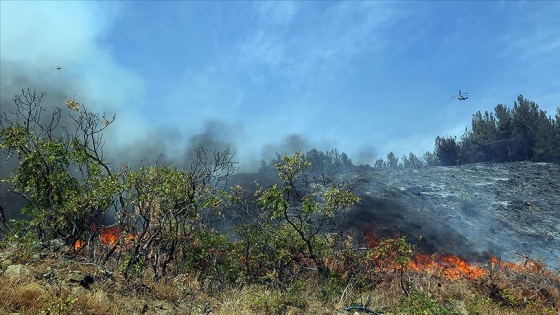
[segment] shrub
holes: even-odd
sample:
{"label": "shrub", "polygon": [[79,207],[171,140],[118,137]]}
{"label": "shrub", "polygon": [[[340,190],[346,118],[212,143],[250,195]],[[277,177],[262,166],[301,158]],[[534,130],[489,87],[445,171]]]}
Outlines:
{"label": "shrub", "polygon": [[278,222],[278,228],[274,236],[286,245],[283,247],[288,249],[294,254],[293,261],[299,257],[312,260],[320,274],[327,278],[329,271],[325,265],[324,260],[328,247],[323,234],[336,224],[336,217],[354,203],[359,201],[358,197],[334,183],[327,188],[315,182],[310,181],[306,169],[311,165],[299,151],[291,156],[285,156],[282,163],[276,164],[281,182],[268,188],[259,187],[256,194],[259,205],[269,214],[271,220]]}
{"label": "shrub", "polygon": [[[65,99],[66,109],[56,108],[45,117],[47,110],[40,105],[45,94],[23,89],[21,94],[14,97],[15,110],[2,113],[0,120],[0,149],[4,150],[9,158],[18,160],[19,164],[13,171],[13,176],[5,181],[12,186],[15,192],[27,200],[27,204],[22,208],[22,213],[27,215],[27,228],[35,233],[41,241],[61,237],[72,243],[78,238],[90,239],[91,234],[90,226],[98,221],[113,204],[120,191],[118,177],[109,167],[103,156],[103,132],[114,120],[90,111],[74,99]],[[67,113],[73,126],[60,126],[64,113]]]}

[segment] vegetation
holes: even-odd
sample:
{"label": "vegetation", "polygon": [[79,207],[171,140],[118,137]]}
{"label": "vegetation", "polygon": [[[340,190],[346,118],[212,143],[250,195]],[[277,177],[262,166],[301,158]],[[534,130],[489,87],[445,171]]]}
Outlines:
{"label": "vegetation", "polygon": [[[0,243],[0,266],[3,271],[20,263],[33,267],[27,272],[0,278],[0,312],[27,314],[107,314],[172,312],[190,314],[292,314],[311,313],[330,314],[369,297],[370,303],[360,304],[362,308],[378,306],[391,314],[452,314],[477,313],[508,314],[554,314],[560,306],[560,277],[537,262],[528,260],[525,266],[509,265],[494,260],[486,269],[476,266],[476,278],[466,263],[453,265],[434,256],[431,262],[421,264],[412,244],[399,235],[383,240],[361,231],[338,231],[336,224],[347,209],[360,200],[337,180],[336,172],[353,165],[345,153],[312,151],[281,156],[271,163],[263,163],[262,172],[270,172],[274,168],[278,179],[271,185],[240,186],[228,187],[224,184],[236,169],[235,154],[229,147],[212,151],[199,145],[191,154],[189,167],[183,170],[170,165],[110,166],[103,154],[103,132],[116,119],[93,113],[74,99],[65,101],[66,106],[49,113],[40,105],[44,94],[26,90],[15,98],[16,112],[1,113],[0,148],[20,162],[6,182],[27,201],[24,211],[26,218],[8,223],[7,238]],[[426,153],[421,160],[412,154],[399,159],[390,153],[386,162],[379,162],[379,167],[420,167],[446,155],[455,138],[440,138],[441,148],[433,154]],[[512,138],[524,133],[522,151],[534,158],[554,155],[554,149],[543,144],[540,137],[530,137],[538,127],[524,128],[522,124],[512,122]],[[217,230],[214,223],[226,214],[232,218],[232,228]],[[115,225],[103,226],[103,215],[114,210]],[[449,163],[464,156],[459,145],[457,154],[445,157]],[[71,122],[72,128],[61,124],[67,120]]]}
{"label": "vegetation", "polygon": [[425,152],[421,159],[412,153],[399,159],[393,152],[388,153],[386,160],[378,159],[374,164],[374,168],[415,168],[438,165],[451,166],[484,162],[493,162],[497,163],[523,161],[560,163],[560,108],[557,108],[555,117],[548,116],[536,103],[525,99],[522,95],[519,95],[512,109],[500,104],[496,106],[493,113],[485,112],[483,115],[480,111],[473,115],[471,128],[466,130],[459,140],[454,136],[438,136],[435,140],[434,152]]}
{"label": "vegetation", "polygon": [[493,113],[486,112],[482,115],[479,111],[473,115],[471,130],[466,130],[459,141],[454,137],[437,137],[434,153],[442,165],[451,165],[484,162],[502,162],[525,161],[560,163],[560,108],[557,109],[555,118],[548,116],[546,112],[540,109],[536,103],[526,100],[521,94],[511,109],[501,104],[497,105]]}
{"label": "vegetation", "polygon": [[[307,176],[312,176],[314,181],[332,181],[335,174],[352,169],[354,165],[351,159],[344,153],[340,153],[335,149],[327,152],[323,152],[316,149],[312,149],[304,154],[302,154],[306,161],[308,162],[306,166]],[[261,166],[257,173],[266,174],[276,174],[277,169],[277,165],[283,163],[285,154],[283,155],[277,153],[276,159],[268,162],[264,161],[261,161]]]}
{"label": "vegetation", "polygon": [[118,175],[111,170],[103,156],[103,141],[102,133],[114,120],[89,111],[74,99],[65,100],[72,128],[60,125],[63,118],[63,109],[57,108],[51,113],[46,113],[46,109],[40,105],[45,93],[26,90],[14,97],[16,111],[12,113],[3,113],[0,122],[0,149],[5,150],[9,156],[19,159],[19,165],[13,172],[13,176],[7,180],[15,192],[27,200],[22,212],[30,218],[24,232],[36,237],[40,240],[47,240],[57,237],[61,237],[72,243],[79,238],[89,239],[92,235],[89,227],[93,224],[113,205],[114,197],[118,196],[119,188]]}

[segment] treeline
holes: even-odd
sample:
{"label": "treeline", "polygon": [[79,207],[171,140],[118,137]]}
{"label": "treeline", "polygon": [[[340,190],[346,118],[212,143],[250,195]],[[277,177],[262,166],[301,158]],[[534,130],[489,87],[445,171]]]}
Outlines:
{"label": "treeline", "polygon": [[[317,174],[330,175],[350,169],[354,167],[353,163],[346,153],[333,149],[332,150],[323,152],[314,148],[304,154],[305,159],[311,164],[307,167],[310,173]],[[263,173],[276,172],[276,166],[278,163],[282,163],[284,156],[289,153],[276,153],[276,158],[268,162],[262,160],[258,173]]]}
{"label": "treeline", "polygon": [[473,115],[471,130],[466,130],[459,140],[452,136],[436,138],[434,153],[442,165],[451,165],[484,162],[503,162],[526,161],[560,163],[560,108],[557,108],[555,119],[549,116],[534,102],[528,101],[520,94],[512,109],[500,104],[495,107],[494,113],[484,113],[478,112]]}
{"label": "treeline", "polygon": [[436,157],[433,153],[428,151],[420,157],[411,152],[408,156],[404,154],[400,159],[392,152],[389,153],[386,160],[380,159],[376,160],[373,167],[376,168],[418,168],[428,166],[435,166],[440,164]]}
{"label": "treeline", "polygon": [[512,109],[500,104],[496,106],[493,113],[485,112],[478,112],[473,115],[471,128],[466,130],[459,140],[456,136],[444,136],[435,138],[434,152],[426,152],[420,159],[412,153],[399,159],[391,151],[385,160],[379,159],[374,163],[374,168],[395,168],[400,167],[413,168],[436,165],[449,166],[485,162],[494,162],[499,163],[521,161],[560,163],[560,108],[557,108],[555,118],[550,117],[534,102],[528,101],[520,94]]}

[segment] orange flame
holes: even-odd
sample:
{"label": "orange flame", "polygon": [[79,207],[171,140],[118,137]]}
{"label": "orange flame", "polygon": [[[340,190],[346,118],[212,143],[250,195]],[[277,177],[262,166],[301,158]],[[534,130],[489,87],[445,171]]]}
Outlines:
{"label": "orange flame", "polygon": [[524,263],[515,263],[500,261],[497,257],[493,256],[489,262],[491,267],[495,267],[506,268],[515,271],[536,271],[544,269],[544,265],[534,260],[526,259]]}
{"label": "orange flame", "polygon": [[77,239],[74,244],[73,247],[74,251],[76,251],[81,248],[81,247],[85,245],[85,242],[83,240],[79,239]]}
{"label": "orange flame", "polygon": [[[114,246],[117,242],[123,232],[122,229],[117,226],[105,227],[99,228],[94,225],[93,224],[90,228],[92,232],[97,229],[99,233],[99,239],[101,243],[107,246]],[[88,245],[83,240],[78,239],[74,242],[73,249],[77,250],[82,247]],[[134,240],[134,235],[126,235],[125,239],[129,241]]]}
{"label": "orange flame", "polygon": [[122,232],[122,230],[117,226],[111,226],[113,227],[103,228],[99,230],[101,243],[106,245],[111,246],[115,245],[119,238]]}
{"label": "orange flame", "polygon": [[435,254],[430,256],[422,254],[416,254],[410,262],[409,260],[408,267],[417,271],[429,271],[441,274],[449,279],[476,279],[486,274],[486,271],[481,267],[473,264],[469,264],[456,255],[442,255]]}
{"label": "orange flame", "polygon": [[[482,267],[475,264],[470,264],[466,262],[459,257],[455,255],[436,254],[430,255],[416,253],[407,264],[407,267],[418,272],[424,271],[434,274],[438,274],[450,279],[476,279],[486,274],[486,271]],[[364,232],[364,237],[366,242],[370,248],[374,248],[379,245],[379,240],[376,236],[371,227],[367,226]],[[395,258],[393,257],[389,259],[390,268],[398,269],[401,267],[395,265],[394,261],[392,265],[390,260]],[[400,233],[395,233],[395,238],[401,238]],[[374,261],[379,265],[379,264],[374,257]]]}

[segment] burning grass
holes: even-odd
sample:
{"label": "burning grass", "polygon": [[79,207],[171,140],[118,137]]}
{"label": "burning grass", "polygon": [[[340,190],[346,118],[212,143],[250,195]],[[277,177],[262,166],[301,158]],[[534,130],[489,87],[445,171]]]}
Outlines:
{"label": "burning grass", "polygon": [[473,264],[469,264],[456,255],[435,254],[430,256],[423,254],[416,254],[407,264],[408,268],[417,271],[423,271],[431,273],[431,274],[445,277],[451,280],[458,279],[476,279],[481,277],[487,273],[482,267]]}
{"label": "burning grass", "polygon": [[[454,255],[434,254],[435,255],[413,254],[404,266],[395,261],[400,256],[392,252],[400,242],[380,242],[367,250],[350,252],[329,257],[328,266],[333,271],[326,281],[312,272],[313,265],[304,260],[293,266],[293,276],[283,281],[268,276],[256,282],[243,277],[234,283],[223,285],[214,277],[201,277],[200,273],[189,271],[155,281],[152,277],[150,269],[145,269],[140,278],[125,279],[117,270],[117,266],[103,266],[89,262],[86,257],[78,255],[69,260],[59,255],[48,255],[43,259],[26,261],[33,274],[11,278],[0,276],[0,314],[18,313],[23,314],[156,314],[165,313],[192,314],[273,314],[345,314],[344,308],[353,304],[368,304],[368,309],[389,314],[536,314],[558,314],[560,310],[560,277],[558,272],[546,268],[543,264],[525,257],[521,263],[504,262],[494,258],[484,265],[469,263]],[[93,280],[87,287],[67,275],[77,273],[90,276]],[[378,244],[384,244],[389,253],[385,255],[370,255]],[[232,254],[225,251],[214,251],[221,255]],[[408,288],[408,294],[404,294],[403,287]],[[3,270],[8,266],[1,264]]]}
{"label": "burning grass", "polygon": [[[117,275],[114,281],[103,281],[93,268],[85,268],[96,277],[96,281],[89,290],[60,281],[55,285],[49,285],[48,281],[30,277],[14,281],[4,277],[0,278],[0,294],[3,298],[0,304],[0,313],[41,314],[111,314],[134,313],[156,314],[167,311],[188,314],[204,314],[211,311],[215,314],[345,314],[340,310],[353,303],[363,303],[370,298],[369,308],[378,311],[384,311],[389,314],[509,314],[558,314],[558,275],[516,269],[489,267],[483,269],[488,272],[475,279],[442,277],[423,271],[409,270],[408,279],[416,287],[408,297],[403,294],[398,281],[386,281],[369,290],[362,290],[353,279],[346,283],[325,283],[319,279],[311,278],[287,285],[271,284],[247,284],[226,289],[218,293],[210,294],[204,290],[204,285],[192,275],[185,275],[175,281],[163,282],[146,281],[140,289],[137,284],[127,283]],[[69,269],[84,268],[76,263],[58,266],[51,265],[59,275]],[[333,295],[323,294],[330,289]],[[42,272],[38,266],[33,272]],[[398,279],[395,273],[392,279]]]}

